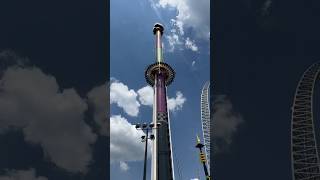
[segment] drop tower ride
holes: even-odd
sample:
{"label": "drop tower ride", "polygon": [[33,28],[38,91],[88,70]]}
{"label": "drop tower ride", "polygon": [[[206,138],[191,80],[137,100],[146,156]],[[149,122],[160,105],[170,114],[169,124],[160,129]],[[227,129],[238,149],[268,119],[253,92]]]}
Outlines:
{"label": "drop tower ride", "polygon": [[164,63],[163,59],[162,44],[161,40],[163,33],[164,29],[162,25],[158,23],[156,23],[153,28],[153,33],[156,39],[156,63],[149,65],[145,72],[145,77],[147,82],[153,87],[154,91],[153,116],[153,123],[156,124],[160,123],[161,124],[158,129],[153,129],[153,133],[155,137],[152,148],[151,178],[151,180],[174,180],[174,170],[173,163],[172,144],[171,137],[170,122],[168,110],[167,105],[167,86],[171,84],[174,78],[175,74],[174,70],[166,63]]}

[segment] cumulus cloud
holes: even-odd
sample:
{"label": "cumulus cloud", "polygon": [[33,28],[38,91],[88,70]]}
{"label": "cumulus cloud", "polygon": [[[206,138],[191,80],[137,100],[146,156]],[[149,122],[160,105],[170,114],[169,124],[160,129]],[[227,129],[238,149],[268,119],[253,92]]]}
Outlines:
{"label": "cumulus cloud", "polygon": [[47,177],[39,176],[37,177],[34,169],[30,169],[28,170],[16,170],[8,171],[5,175],[1,175],[0,178],[0,180],[48,180],[48,178]]}
{"label": "cumulus cloud", "polygon": [[165,36],[167,38],[170,48],[168,50],[169,52],[173,52],[175,49],[177,45],[179,45],[183,44],[181,40],[180,41],[180,37],[175,33],[170,34]]}
{"label": "cumulus cloud", "polygon": [[10,66],[21,66],[26,64],[30,61],[26,58],[21,57],[14,52],[15,51],[9,50],[2,50],[0,53],[0,72],[6,69]]}
{"label": "cumulus cloud", "polygon": [[139,101],[142,103],[140,104],[151,106],[153,105],[153,100],[154,92],[152,87],[150,86],[146,86],[142,88],[137,91],[137,92],[139,96]]}
{"label": "cumulus cloud", "polygon": [[176,48],[176,47],[181,47],[185,41],[187,44],[186,47],[194,51],[199,51],[196,45],[186,41],[184,37],[186,30],[192,30],[193,34],[195,34],[195,37],[199,39],[208,41],[210,34],[210,14],[209,16],[210,10],[210,0],[196,0],[198,1],[190,0],[159,0],[155,3],[150,0],[151,5],[159,17],[159,8],[166,9],[170,9],[168,10],[174,9],[177,11],[177,15],[170,20],[171,28],[169,32],[166,36],[170,47],[169,52],[173,52]]}
{"label": "cumulus cloud", "polygon": [[160,19],[162,22],[163,20],[162,16],[158,8],[158,4],[153,0],[148,0],[152,8],[156,14],[159,20]]}
{"label": "cumulus cloud", "polygon": [[88,101],[91,106],[93,106],[94,114],[94,118],[95,122],[99,125],[100,130],[100,134],[105,136],[109,136],[109,123],[107,120],[107,104],[109,100],[109,96],[107,94],[107,86],[105,83],[104,85],[98,86],[92,89],[88,94]]}
{"label": "cumulus cloud", "polygon": [[171,24],[172,22],[174,28],[178,30],[179,34],[179,35],[183,36],[185,33],[185,29],[190,28],[192,28],[195,32],[197,37],[203,39],[209,39],[210,25],[210,0],[200,0],[196,1],[192,0],[159,0],[156,6],[159,8],[159,7],[164,8],[174,8],[177,10],[177,14],[175,18],[171,20]]}
{"label": "cumulus cloud", "polygon": [[181,110],[183,106],[184,102],[185,104],[186,99],[180,91],[179,90],[176,94],[176,97],[174,98],[169,98],[167,103],[168,105],[168,109],[173,112],[176,112],[177,110]]}
{"label": "cumulus cloud", "polygon": [[24,136],[26,142],[38,144],[42,147],[46,158],[54,163],[54,164],[71,172],[85,172],[92,158],[90,145],[94,143],[96,139],[96,135],[92,131],[90,127],[84,122],[84,113],[87,109],[87,104],[77,93],[74,89],[61,89],[53,76],[48,75],[44,73],[39,69],[35,67],[28,68],[16,67],[10,67],[4,72],[0,81],[0,132],[3,133],[11,128],[22,129]]}
{"label": "cumulus cloud", "polygon": [[[130,123],[127,119],[120,115],[112,115],[110,118],[110,153],[111,163],[120,163],[120,169],[124,170],[129,168],[127,161],[128,162],[135,161],[139,161],[143,160],[144,150],[144,146],[141,140],[141,136],[146,135],[141,130],[137,130],[134,125]],[[149,86],[141,87],[136,93],[133,89],[130,90],[133,98],[132,102],[135,102],[137,97],[142,105],[146,105],[152,107],[153,103],[153,88]],[[168,99],[168,109],[172,111],[176,111],[181,109],[186,99],[181,92],[177,92],[176,97]],[[125,90],[126,94],[128,94],[129,88],[125,85],[121,83],[121,84],[121,88]],[[148,147],[149,157],[151,154],[151,142],[150,141]],[[101,88],[99,93],[92,93],[93,91],[89,94],[99,94],[104,92]],[[133,104],[139,104],[138,109],[140,105],[138,102]],[[97,98],[100,95],[96,95]],[[88,99],[94,99],[93,97]],[[111,95],[110,93],[110,98],[112,98]],[[116,83],[120,84],[118,81]],[[111,88],[113,83],[111,83]]]}
{"label": "cumulus cloud", "polygon": [[266,0],[263,5],[262,8],[262,15],[268,15],[269,14],[272,3],[272,1],[270,0]]}
{"label": "cumulus cloud", "polygon": [[185,45],[187,49],[191,49],[192,51],[197,52],[198,50],[198,48],[194,41],[190,40],[190,39],[188,36],[187,39],[185,41]]}
{"label": "cumulus cloud", "polygon": [[137,93],[132,89],[129,90],[128,86],[118,81],[115,81],[111,83],[110,88],[110,104],[115,103],[125,111],[128,115],[133,116],[137,116],[139,112],[140,103],[137,101]]}
{"label": "cumulus cloud", "polygon": [[175,28],[171,29],[171,32],[175,33],[176,32],[180,35],[184,36],[182,35],[184,35],[183,22],[175,20],[176,19],[171,19],[170,21],[172,25],[172,26]]}
{"label": "cumulus cloud", "polygon": [[177,12],[177,16],[173,20],[176,25],[179,29],[179,31],[184,31],[181,29],[187,28],[191,28],[195,31],[197,36],[203,38],[209,38],[210,26],[210,0],[200,0],[196,1],[192,0],[159,0],[158,5],[160,7],[164,8],[171,7],[176,8]]}
{"label": "cumulus cloud", "polygon": [[[143,160],[144,156],[144,143],[141,142],[141,136],[146,134],[140,130],[137,130],[133,124],[132,124],[125,118],[120,115],[112,115],[110,118],[110,153],[111,163],[119,162],[138,161]],[[151,143],[149,140],[148,149],[148,155],[151,156]]]}
{"label": "cumulus cloud", "polygon": [[128,164],[122,161],[120,161],[120,169],[123,171],[128,171],[129,169],[129,168]]}
{"label": "cumulus cloud", "polygon": [[[153,102],[153,88],[149,86],[146,86],[138,90],[139,99],[141,103],[141,104],[151,106],[152,108]],[[184,102],[185,104],[186,99],[180,91],[178,91],[175,98],[169,98],[167,104],[168,102],[168,110],[174,112],[175,112],[182,109]]]}
{"label": "cumulus cloud", "polygon": [[227,146],[231,144],[233,135],[235,134],[238,129],[239,124],[243,122],[243,120],[240,114],[234,111],[233,106],[231,102],[227,97],[223,95],[220,95],[215,98],[215,100],[213,104],[213,125],[214,131],[213,129],[216,145],[216,150],[219,151],[226,148]]}

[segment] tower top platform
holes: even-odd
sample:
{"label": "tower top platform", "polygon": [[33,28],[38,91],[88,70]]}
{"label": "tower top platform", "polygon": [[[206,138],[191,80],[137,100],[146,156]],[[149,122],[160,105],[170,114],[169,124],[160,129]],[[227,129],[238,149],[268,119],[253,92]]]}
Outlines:
{"label": "tower top platform", "polygon": [[163,25],[159,23],[155,23],[154,27],[153,28],[153,34],[156,34],[156,31],[159,30],[162,36],[164,29]]}

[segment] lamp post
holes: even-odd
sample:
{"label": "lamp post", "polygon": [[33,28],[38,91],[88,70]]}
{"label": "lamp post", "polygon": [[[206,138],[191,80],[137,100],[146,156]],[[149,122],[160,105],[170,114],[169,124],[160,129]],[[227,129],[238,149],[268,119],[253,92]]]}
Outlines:
{"label": "lamp post", "polygon": [[152,123],[148,124],[144,123],[142,125],[140,124],[136,124],[135,127],[136,129],[144,131],[146,134],[145,136],[141,136],[142,140],[142,142],[145,142],[145,148],[144,161],[144,165],[143,180],[146,180],[146,174],[147,158],[147,151],[148,139],[153,140],[155,137],[152,133],[149,137],[148,134],[150,130],[158,128],[160,125],[160,123],[157,123],[156,128],[155,125]]}

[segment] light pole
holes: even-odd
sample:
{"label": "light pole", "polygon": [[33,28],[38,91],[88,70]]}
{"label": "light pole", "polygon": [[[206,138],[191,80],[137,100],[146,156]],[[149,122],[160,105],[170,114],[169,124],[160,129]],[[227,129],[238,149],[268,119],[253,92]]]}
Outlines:
{"label": "light pole", "polygon": [[145,136],[141,136],[142,140],[142,142],[145,142],[145,148],[144,161],[144,165],[143,180],[146,180],[146,174],[147,158],[147,151],[148,139],[153,140],[155,137],[152,133],[149,137],[148,134],[150,130],[158,128],[160,125],[160,123],[157,123],[156,128],[153,123],[151,123],[148,125],[145,123],[144,122],[141,126],[141,124],[137,124],[135,125],[136,129],[138,129],[143,131],[147,134]]}

